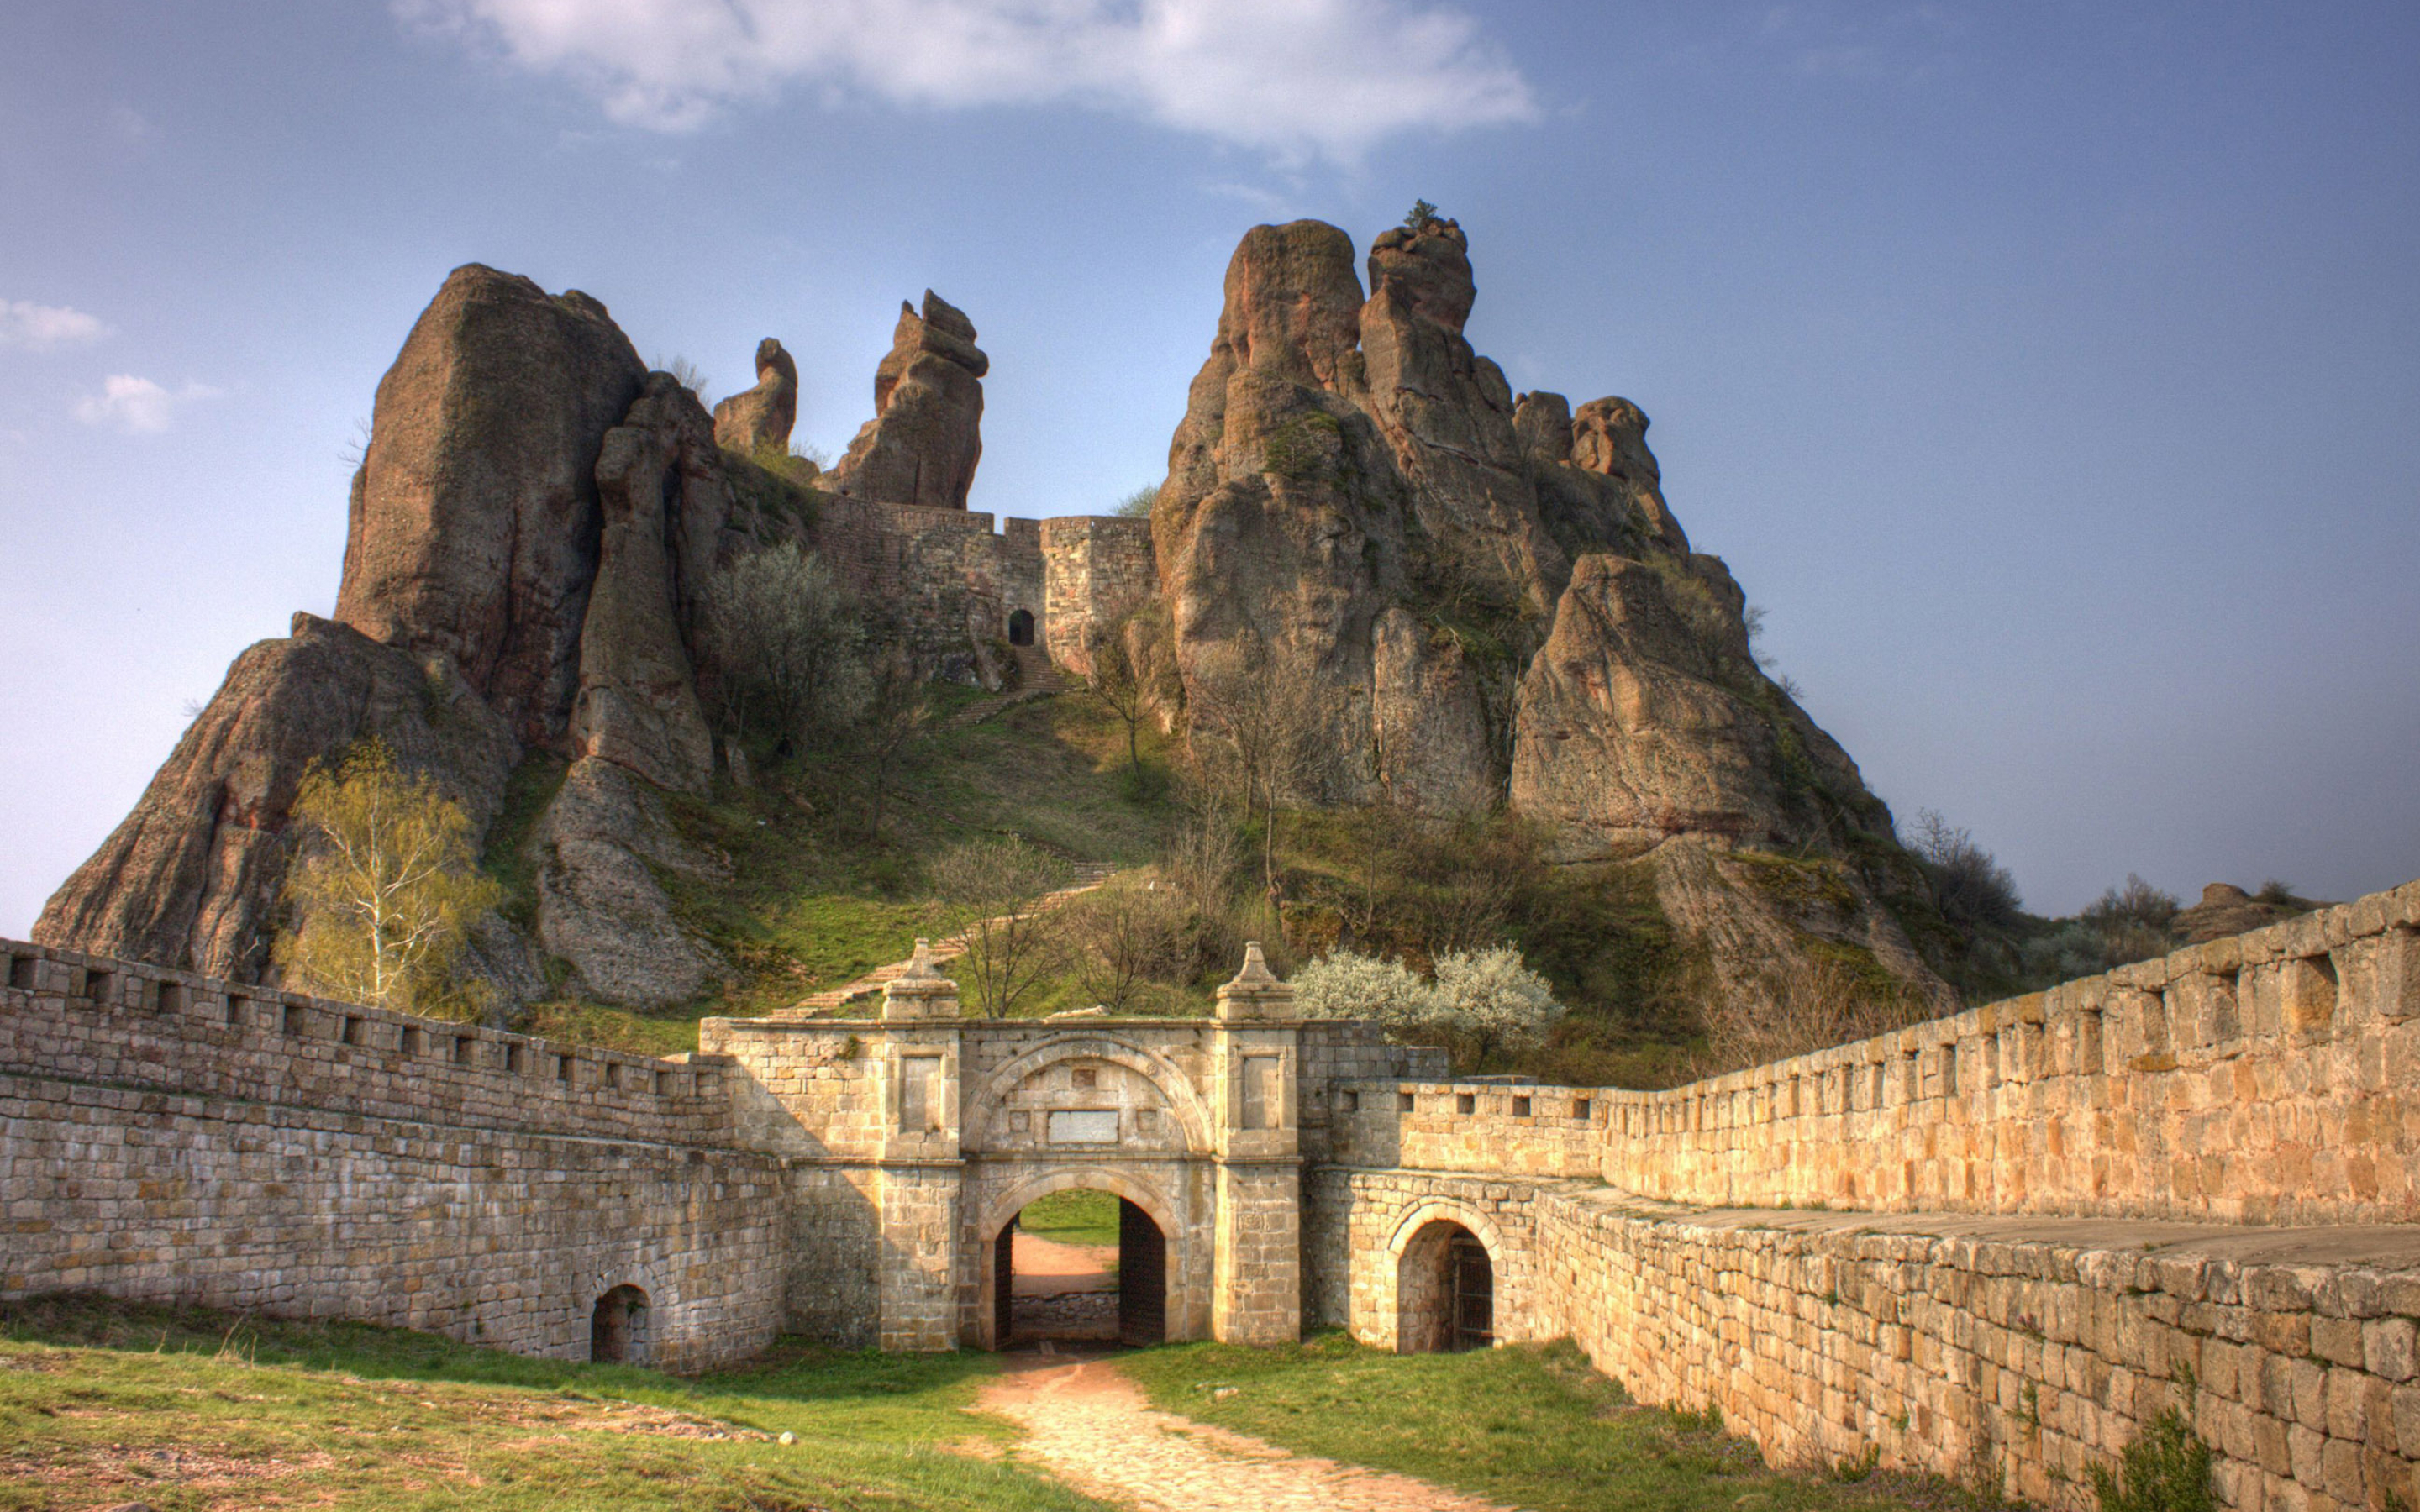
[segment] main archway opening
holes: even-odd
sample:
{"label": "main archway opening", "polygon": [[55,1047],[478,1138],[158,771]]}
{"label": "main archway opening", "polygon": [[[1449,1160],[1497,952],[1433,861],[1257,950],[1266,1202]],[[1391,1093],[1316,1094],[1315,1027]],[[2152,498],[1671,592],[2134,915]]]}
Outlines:
{"label": "main archway opening", "polygon": [[634,1285],[614,1286],[597,1298],[592,1309],[591,1360],[599,1363],[642,1363],[647,1358],[649,1309],[646,1292]]}
{"label": "main archway opening", "polygon": [[1076,1187],[1037,1197],[1011,1218],[993,1242],[994,1339],[1000,1349],[1034,1347],[1045,1343],[1143,1345],[1161,1343],[1166,1336],[1167,1241],[1156,1220],[1140,1205],[1107,1192]]}
{"label": "main archway opening", "polygon": [[1030,610],[1019,609],[1010,614],[1007,621],[1008,638],[1012,646],[1023,647],[1034,644],[1034,617]]}
{"label": "main archway opening", "polygon": [[1405,1246],[1398,1263],[1398,1349],[1400,1352],[1454,1352],[1490,1348],[1495,1341],[1495,1279],[1493,1259],[1481,1241],[1460,1224],[1439,1218],[1424,1225]]}

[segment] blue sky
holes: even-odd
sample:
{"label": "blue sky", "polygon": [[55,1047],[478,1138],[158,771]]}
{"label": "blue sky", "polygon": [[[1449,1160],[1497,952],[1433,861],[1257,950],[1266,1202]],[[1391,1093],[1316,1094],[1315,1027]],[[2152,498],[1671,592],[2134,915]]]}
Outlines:
{"label": "blue sky", "polygon": [[395,5],[22,0],[0,22],[0,934],[22,937],[45,896],[125,812],[238,650],[334,599],[353,431],[412,318],[453,265],[476,259],[600,297],[648,358],[688,357],[727,393],[768,332],[799,360],[802,437],[837,449],[863,419],[898,301],[930,285],[970,313],[994,361],[974,507],[1033,516],[1096,511],[1159,475],[1236,239],[1253,223],[1317,215],[1367,240],[1424,195],[1468,230],[1481,289],[1469,334],[1522,387],[1641,403],[1677,514],[1767,610],[1767,646],[1900,814],[1937,808],[2000,855],[2036,909],[2068,912],[2133,871],[2174,890],[2276,877],[2339,898],[2420,876],[2420,14],[2408,5],[1437,5],[1426,0],[410,0]]}

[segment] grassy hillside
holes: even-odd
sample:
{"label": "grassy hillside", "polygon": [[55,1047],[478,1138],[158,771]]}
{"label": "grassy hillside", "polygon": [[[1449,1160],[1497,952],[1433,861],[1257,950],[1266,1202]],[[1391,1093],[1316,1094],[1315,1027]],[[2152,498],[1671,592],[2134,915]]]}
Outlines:
{"label": "grassy hillside", "polygon": [[1098,1504],[999,1459],[1015,1428],[965,1411],[998,1362],[987,1354],[886,1355],[784,1346],[749,1367],[686,1381],[638,1368],[530,1360],[421,1334],[361,1324],[266,1322],[212,1311],[55,1298],[0,1306],[0,1510],[32,1512],[142,1503],[162,1512],[304,1506],[406,1512],[425,1508],[812,1512],[1107,1512]]}
{"label": "grassy hillside", "polygon": [[[779,762],[760,751],[757,782],[744,791],[721,776],[711,800],[673,799],[675,822],[692,845],[730,865],[727,883],[661,873],[679,917],[735,964],[735,979],[719,994],[663,1014],[643,1014],[564,998],[532,1005],[522,1028],[658,1055],[694,1048],[700,1016],[761,1014],[907,956],[916,936],[940,933],[951,922],[931,893],[924,869],[931,856],[962,841],[1015,835],[1066,861],[1146,865],[1158,856],[1171,812],[1163,781],[1137,785],[1125,772],[1125,727],[1091,700],[1068,694],[1016,706],[985,722],[951,729],[954,717],[985,697],[974,690],[937,684],[930,733],[888,772],[879,831],[874,827],[872,783],[857,764],[813,755]],[[534,900],[526,862],[499,861],[520,852],[515,815],[537,811],[560,776],[534,764],[516,779],[515,802],[500,824],[489,864]],[[1078,1004],[1073,984],[1059,984],[1020,1008],[1038,1012]],[[1160,759],[1160,742],[1145,733],[1146,761]]]}

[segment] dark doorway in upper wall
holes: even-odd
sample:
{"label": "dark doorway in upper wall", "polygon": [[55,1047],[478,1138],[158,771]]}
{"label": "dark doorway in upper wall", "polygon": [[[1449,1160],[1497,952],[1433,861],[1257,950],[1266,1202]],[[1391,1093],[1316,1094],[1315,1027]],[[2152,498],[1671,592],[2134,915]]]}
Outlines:
{"label": "dark doorway in upper wall", "polygon": [[1008,640],[1013,646],[1032,646],[1034,642],[1034,617],[1030,610],[1020,609],[1011,613],[1008,618]]}

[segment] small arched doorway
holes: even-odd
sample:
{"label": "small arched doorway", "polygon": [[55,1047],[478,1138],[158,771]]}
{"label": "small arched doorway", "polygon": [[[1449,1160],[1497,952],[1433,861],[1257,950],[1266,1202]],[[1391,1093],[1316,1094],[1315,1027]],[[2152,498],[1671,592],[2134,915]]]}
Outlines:
{"label": "small arched doorway", "polygon": [[634,1285],[615,1285],[597,1299],[592,1310],[591,1360],[597,1363],[643,1363],[647,1357],[650,1311],[646,1292]]}
{"label": "small arched doorway", "polygon": [[1397,1345],[1399,1352],[1455,1352],[1490,1348],[1495,1341],[1495,1279],[1493,1259],[1482,1242],[1460,1224],[1439,1218],[1423,1226],[1404,1247],[1398,1262],[1398,1314]]}
{"label": "small arched doorway", "polygon": [[1120,1196],[1073,1187],[1037,1198],[1010,1218],[992,1241],[993,1340],[996,1349],[1029,1347],[1045,1341],[1114,1343],[1136,1347],[1162,1343],[1166,1336],[1168,1275],[1166,1236],[1146,1209]]}
{"label": "small arched doorway", "polygon": [[1034,644],[1034,615],[1029,610],[1020,609],[1012,612],[1008,617],[1007,626],[1009,642],[1012,646],[1024,647]]}

